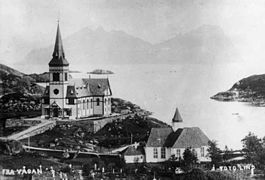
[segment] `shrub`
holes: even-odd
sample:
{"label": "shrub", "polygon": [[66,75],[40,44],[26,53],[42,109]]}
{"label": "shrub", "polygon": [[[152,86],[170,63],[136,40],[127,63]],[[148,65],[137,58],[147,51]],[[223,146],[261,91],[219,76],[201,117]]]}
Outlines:
{"label": "shrub", "polygon": [[208,180],[233,180],[234,178],[229,174],[224,172],[210,171],[206,173],[206,178],[207,176]]}
{"label": "shrub", "polygon": [[205,173],[202,169],[196,168],[195,168],[190,171],[192,172],[187,173],[185,177],[184,176],[184,180],[196,180],[194,179],[199,180],[207,180],[206,174]]}

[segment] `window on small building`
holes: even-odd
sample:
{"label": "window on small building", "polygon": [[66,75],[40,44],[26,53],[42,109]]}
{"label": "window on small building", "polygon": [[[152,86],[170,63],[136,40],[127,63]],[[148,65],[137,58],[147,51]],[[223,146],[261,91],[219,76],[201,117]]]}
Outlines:
{"label": "window on small building", "polygon": [[181,157],[181,153],[180,149],[176,149],[176,157],[179,158]]}
{"label": "window on small building", "polygon": [[201,157],[204,157],[205,156],[204,147],[201,147]]}
{"label": "window on small building", "polygon": [[74,98],[69,98],[68,102],[70,102],[68,103],[73,105],[74,103]]}
{"label": "window on small building", "polygon": [[153,158],[157,159],[158,157],[158,152],[157,148],[154,148],[153,151]]}
{"label": "window on small building", "polygon": [[166,158],[166,152],[164,147],[162,147],[161,150],[161,158],[164,159]]}
{"label": "window on small building", "polygon": [[111,102],[111,98],[108,99],[108,103],[110,106]]}
{"label": "window on small building", "polygon": [[89,99],[87,99],[87,109],[89,109]]}
{"label": "window on small building", "polygon": [[85,109],[85,104],[86,106],[85,101],[85,100],[83,100],[83,109]]}
{"label": "window on small building", "polygon": [[91,104],[91,110],[93,107],[93,102],[91,98],[90,102],[91,102],[90,106]]}
{"label": "window on small building", "polygon": [[68,75],[69,74],[65,73],[65,81],[68,81]]}
{"label": "window on small building", "polygon": [[100,104],[100,99],[98,98],[96,99],[97,105],[98,107]]}
{"label": "window on small building", "polygon": [[58,73],[53,73],[53,81],[60,81],[60,74]]}

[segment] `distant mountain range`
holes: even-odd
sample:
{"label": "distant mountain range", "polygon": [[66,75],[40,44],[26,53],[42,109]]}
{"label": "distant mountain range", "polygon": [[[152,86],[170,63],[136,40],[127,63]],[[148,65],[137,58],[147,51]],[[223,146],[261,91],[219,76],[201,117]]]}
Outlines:
{"label": "distant mountain range", "polygon": [[[88,28],[85,28],[66,38],[63,41],[66,57],[70,63],[93,64],[158,64],[199,63],[203,64],[208,63],[222,63],[238,61],[238,55],[233,45],[228,37],[224,33],[220,27],[205,25],[184,34],[179,34],[169,40],[156,44],[152,44],[141,39],[132,36],[122,31],[106,31],[102,28],[92,30]],[[24,63],[36,65],[47,65],[51,58],[53,50],[53,43],[49,47],[32,49],[20,63]]]}

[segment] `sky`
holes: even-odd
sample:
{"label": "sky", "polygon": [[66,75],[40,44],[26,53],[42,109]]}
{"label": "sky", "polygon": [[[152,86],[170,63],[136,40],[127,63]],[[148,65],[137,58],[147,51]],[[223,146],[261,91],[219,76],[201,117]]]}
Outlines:
{"label": "sky", "polygon": [[[197,28],[202,25],[213,25],[220,26],[231,40],[235,46],[242,58],[250,63],[254,61],[264,61],[265,34],[265,1],[261,0],[178,0],[75,0],[69,0],[65,1],[61,0],[0,0],[0,57],[4,63],[8,53],[16,54],[21,50],[20,56],[27,51],[31,47],[40,46],[44,47],[53,43],[56,29],[56,24],[59,18],[63,37],[67,37],[85,27],[94,28],[101,26],[107,31],[116,30],[120,30],[149,42],[156,43],[169,39],[180,33],[184,33]],[[17,61],[17,57],[10,61]],[[30,44],[30,47],[26,47],[25,44]]]}

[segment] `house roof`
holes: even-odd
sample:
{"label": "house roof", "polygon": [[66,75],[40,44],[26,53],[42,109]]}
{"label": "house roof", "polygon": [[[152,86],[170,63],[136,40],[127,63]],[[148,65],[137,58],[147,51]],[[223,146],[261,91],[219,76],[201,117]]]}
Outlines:
{"label": "house roof", "polygon": [[140,155],[144,155],[144,150],[142,146],[137,146],[137,148],[134,147],[136,146],[129,146],[125,152],[124,155],[127,156]]}
{"label": "house roof", "polygon": [[[183,128],[181,132],[181,130],[174,132],[175,136],[177,136],[176,140],[172,139],[172,141],[170,145],[173,144],[172,147],[173,148],[186,148],[190,147],[194,148],[198,148],[202,146],[207,146],[209,141],[209,139],[203,132],[199,127],[193,127],[189,128]],[[173,143],[174,141],[174,145]]]}
{"label": "house roof", "polygon": [[176,108],[174,116],[172,120],[172,122],[183,122],[183,120],[181,116],[180,115],[178,108]]}
{"label": "house roof", "polygon": [[146,147],[160,147],[164,146],[164,145],[169,134],[173,132],[172,128],[152,128],[147,142]]}
{"label": "house roof", "polygon": [[53,55],[52,55],[53,57],[51,61],[49,62],[49,66],[68,66],[69,64],[67,60],[65,58],[65,54],[64,52],[62,40],[60,30],[59,24],[58,22],[57,31],[56,38],[54,48]]}

